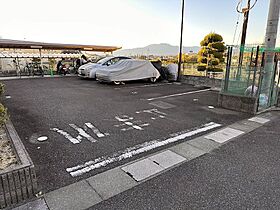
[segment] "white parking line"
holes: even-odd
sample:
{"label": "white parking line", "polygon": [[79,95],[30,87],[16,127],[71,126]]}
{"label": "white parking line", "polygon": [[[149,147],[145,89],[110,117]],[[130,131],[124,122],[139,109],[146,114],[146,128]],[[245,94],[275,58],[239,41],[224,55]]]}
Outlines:
{"label": "white parking line", "polygon": [[194,91],[187,92],[175,94],[163,96],[152,98],[147,99],[145,100],[151,101],[159,99],[163,99],[167,98],[180,96],[184,95],[188,95],[196,93],[205,92],[211,90],[211,88],[207,89],[206,89]]}
{"label": "white parking line", "polygon": [[85,173],[87,173],[98,168],[104,167],[108,165],[109,164],[129,158],[130,158],[138,154],[140,154],[154,149],[160,147],[164,146],[195,135],[215,128],[219,127],[222,125],[212,122],[204,125],[194,130],[182,133],[179,135],[160,141],[156,140],[148,142],[128,148],[123,151],[119,151],[112,155],[113,156],[105,157],[100,157],[94,160],[86,162],[83,164],[69,168],[65,170],[73,177],[79,176]]}

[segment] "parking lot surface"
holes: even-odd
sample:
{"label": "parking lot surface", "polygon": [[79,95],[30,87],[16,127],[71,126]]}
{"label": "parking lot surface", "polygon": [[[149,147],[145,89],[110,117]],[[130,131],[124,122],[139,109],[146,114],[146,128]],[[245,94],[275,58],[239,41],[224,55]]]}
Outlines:
{"label": "parking lot surface", "polygon": [[[84,80],[74,77],[68,78],[50,78],[14,80],[4,81],[6,88],[4,103],[7,107],[12,121],[19,135],[31,157],[35,165],[39,183],[43,192],[47,192],[83,179],[166,147],[167,145],[143,150],[154,143],[189,131],[194,131],[184,141],[205,133],[195,132],[212,124],[224,126],[248,117],[248,114],[217,108],[218,93],[209,89],[178,83],[158,83],[154,84],[142,82],[133,82],[118,86],[114,85],[102,84],[92,80]],[[47,136],[47,140],[38,141],[38,137]],[[143,152],[136,153],[141,147]]]}

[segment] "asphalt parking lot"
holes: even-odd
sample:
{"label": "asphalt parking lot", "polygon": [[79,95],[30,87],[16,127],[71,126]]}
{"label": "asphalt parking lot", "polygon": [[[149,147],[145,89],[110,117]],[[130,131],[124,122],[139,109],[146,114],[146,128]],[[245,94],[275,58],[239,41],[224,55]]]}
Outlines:
{"label": "asphalt parking lot", "polygon": [[[206,133],[195,132],[197,129],[207,127],[210,122],[224,126],[248,117],[250,117],[246,114],[223,109],[217,107],[218,92],[203,88],[179,83],[158,83],[134,82],[119,86],[103,84],[90,80],[84,80],[74,77],[62,78],[25,79],[4,81],[6,88],[4,103],[8,108],[11,120],[31,157],[36,167],[39,184],[43,192],[47,192],[83,179],[166,147],[167,145],[147,150],[131,156],[131,152],[149,145],[155,141],[159,141],[189,131],[194,131],[185,141]],[[47,136],[48,140],[40,143],[37,139],[42,136]],[[126,158],[118,158],[122,153],[123,157],[127,154]],[[102,160],[105,164],[97,164]]]}

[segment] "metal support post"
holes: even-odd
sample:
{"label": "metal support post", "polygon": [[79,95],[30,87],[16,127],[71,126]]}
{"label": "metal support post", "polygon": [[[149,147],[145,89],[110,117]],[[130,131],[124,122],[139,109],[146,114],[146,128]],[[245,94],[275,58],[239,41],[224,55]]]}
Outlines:
{"label": "metal support post", "polygon": [[177,81],[180,81],[181,77],[181,71],[182,55],[182,48],[183,42],[182,44],[183,40],[183,32],[184,16],[184,4],[185,0],[182,0],[182,9],[181,24],[181,29],[180,44],[179,60],[178,65],[178,74]]}

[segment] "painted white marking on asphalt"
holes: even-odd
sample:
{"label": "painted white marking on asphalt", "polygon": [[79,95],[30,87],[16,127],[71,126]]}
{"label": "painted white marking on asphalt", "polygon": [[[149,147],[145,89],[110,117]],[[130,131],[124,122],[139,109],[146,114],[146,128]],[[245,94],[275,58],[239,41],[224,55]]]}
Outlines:
{"label": "painted white marking on asphalt", "polygon": [[12,97],[10,95],[6,95],[5,97],[6,99],[10,99]]}
{"label": "painted white marking on asphalt", "polygon": [[91,123],[85,123],[86,126],[91,129],[94,133],[95,135],[96,133],[97,137],[101,138],[106,136],[104,135],[106,134],[101,133],[98,128],[97,128]]}
{"label": "painted white marking on asphalt", "polygon": [[124,122],[123,123],[118,125],[113,125],[116,127],[121,127],[127,125],[125,126],[130,126],[127,128],[122,128],[121,131],[127,131],[132,129],[141,130],[145,130],[141,127],[143,126],[136,125],[135,123],[141,123],[142,121],[129,122],[127,121],[132,120],[135,118],[131,117],[125,115],[123,116],[122,117],[122,118],[117,116],[114,118],[120,122]]}
{"label": "painted white marking on asphalt", "polygon": [[146,127],[150,125],[149,123],[145,123],[145,124],[140,125],[140,127]]}
{"label": "painted white marking on asphalt", "polygon": [[81,142],[81,139],[75,138],[70,135],[70,134],[65,131],[61,130],[57,128],[51,128],[51,130],[56,132],[62,135],[67,139],[74,144],[77,144]]}
{"label": "painted white marking on asphalt", "polygon": [[116,115],[115,119],[121,122],[124,122],[135,119],[133,117],[129,117],[125,115],[123,116],[121,117],[123,118],[121,118],[117,116]]}
{"label": "painted white marking on asphalt", "polygon": [[180,96],[185,95],[189,95],[191,94],[203,92],[209,91],[212,89],[208,88],[210,89],[206,89],[195,91],[187,92],[175,94],[163,96],[152,98],[146,99],[149,101],[151,101],[159,99],[163,99],[167,98]]}
{"label": "painted white marking on asphalt", "polygon": [[46,136],[42,136],[36,139],[40,142],[41,142],[45,141],[49,138]]}
{"label": "painted white marking on asphalt", "polygon": [[96,159],[74,167],[68,168],[65,170],[73,177],[79,176],[85,173],[89,172],[98,168],[107,166],[109,164],[129,158],[130,158],[138,154],[146,152],[154,149],[160,147],[164,146],[168,144],[173,143],[206,131],[216,128],[221,126],[221,125],[213,122],[205,124],[201,127],[194,130],[183,133],[180,135],[169,138],[162,141],[154,140],[155,141],[145,142],[145,143],[128,148],[123,151],[116,152],[116,153],[111,156],[107,157],[101,157]]}
{"label": "painted white marking on asphalt", "polygon": [[85,138],[91,142],[95,142],[98,141],[84,131],[82,128],[80,128],[74,124],[70,124],[68,125],[74,129],[79,132],[79,135]]}
{"label": "painted white marking on asphalt", "polygon": [[265,118],[259,117],[254,117],[247,120],[255,122],[262,124],[264,124],[270,121],[270,120]]}
{"label": "painted white marking on asphalt", "polygon": [[166,117],[164,116],[168,114],[165,113],[160,111],[157,110],[159,109],[148,109],[150,110],[137,111],[136,114],[145,113],[147,113],[157,116],[157,118],[153,117],[150,119],[154,120],[158,118],[162,118],[162,119]]}

